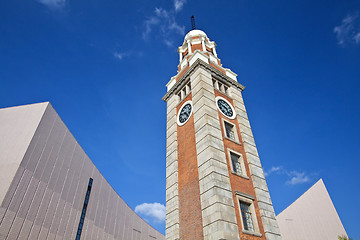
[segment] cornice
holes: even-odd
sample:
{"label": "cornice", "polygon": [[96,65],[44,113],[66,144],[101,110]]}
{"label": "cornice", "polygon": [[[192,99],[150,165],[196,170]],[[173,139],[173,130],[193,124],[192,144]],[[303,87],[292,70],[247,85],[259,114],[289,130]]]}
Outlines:
{"label": "cornice", "polygon": [[225,81],[229,84],[237,88],[241,91],[243,91],[246,87],[236,81],[227,76],[226,75],[210,65],[210,64],[206,63],[200,59],[197,59],[190,67],[178,80],[171,89],[169,89],[162,99],[163,101],[167,102],[168,99],[176,92],[181,88],[185,81],[193,72],[199,68],[202,68],[211,72],[211,74],[218,78],[220,78],[224,81]]}

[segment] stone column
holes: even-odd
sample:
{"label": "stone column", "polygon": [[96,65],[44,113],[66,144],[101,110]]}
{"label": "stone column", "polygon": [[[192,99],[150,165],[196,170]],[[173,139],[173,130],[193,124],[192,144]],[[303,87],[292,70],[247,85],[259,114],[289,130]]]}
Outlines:
{"label": "stone column", "polygon": [[183,58],[182,50],[181,52],[179,48],[178,53],[179,51],[179,60],[180,64]]}
{"label": "stone column", "polygon": [[265,236],[267,240],[281,240],[280,230],[277,223],[273,207],[261,164],[252,132],[251,128],[246,111],[244,103],[240,90],[234,87],[231,87],[231,91],[234,102],[235,108],[237,115],[238,122],[244,146],[246,156],[249,166],[251,176],[253,183],[258,204],[261,216],[262,223],[264,228]]}
{"label": "stone column", "polygon": [[217,57],[217,54],[216,49],[217,48],[213,47],[213,52],[216,57]]}
{"label": "stone column", "polygon": [[177,95],[172,95],[167,102],[167,137],[166,168],[166,231],[165,238],[168,240],[175,240],[179,239],[179,208],[178,185],[178,165],[177,142],[177,134],[176,111],[176,106],[178,102],[176,99]]}
{"label": "stone column", "polygon": [[205,53],[206,49],[204,41],[205,41],[203,37],[201,40],[202,48]]}
{"label": "stone column", "polygon": [[199,175],[200,195],[202,215],[204,240],[210,240],[229,239],[234,240],[239,238],[234,205],[224,149],[219,119],[215,101],[214,88],[213,90],[211,74],[202,68],[197,68],[190,77],[192,90],[193,108],[197,157]]}

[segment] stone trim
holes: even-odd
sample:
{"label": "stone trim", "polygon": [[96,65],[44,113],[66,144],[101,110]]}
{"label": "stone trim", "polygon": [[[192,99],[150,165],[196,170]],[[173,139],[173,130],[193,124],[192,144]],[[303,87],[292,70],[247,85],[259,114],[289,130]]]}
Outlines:
{"label": "stone trim", "polygon": [[166,234],[165,239],[170,240],[179,239],[179,210],[177,206],[179,206],[178,201],[178,164],[177,149],[178,151],[177,142],[177,125],[176,116],[177,118],[176,109],[177,103],[175,97],[177,96],[173,96],[167,103],[167,120],[166,159],[166,231],[165,229]]}
{"label": "stone trim", "polygon": [[[230,181],[227,169],[226,158],[222,139],[220,123],[217,110],[215,104],[215,94],[211,83],[212,73],[209,69],[210,67],[206,67],[204,62],[197,60],[193,67],[187,74],[191,73],[190,80],[192,85],[196,85],[198,87],[192,87],[193,98],[199,98],[194,105],[194,118],[197,158],[199,170],[206,164],[210,166],[216,166],[210,171],[199,171],[199,179],[202,214],[202,223],[204,236],[204,240],[217,239],[239,239],[239,234],[237,226],[234,204],[231,191]],[[203,94],[202,89],[210,88],[206,96]],[[207,122],[206,115],[214,119]],[[176,83],[174,90],[176,89]],[[211,106],[208,106],[209,102]]]}
{"label": "stone trim", "polygon": [[197,59],[182,76],[178,80],[170,90],[166,93],[162,99],[163,101],[167,102],[170,97],[175,94],[178,90],[182,88],[186,81],[189,76],[196,70],[201,67],[202,68],[209,71],[211,74],[218,78],[220,78],[224,80],[231,86],[235,87],[241,91],[242,91],[246,88],[241,84],[227,76],[226,75],[210,65],[199,59]]}
{"label": "stone trim", "polygon": [[255,200],[255,197],[251,195],[238,191],[233,192],[236,194],[234,195],[238,195],[243,197],[248,198],[252,200]]}
{"label": "stone trim", "polygon": [[264,176],[259,157],[257,149],[253,136],[249,121],[247,117],[246,111],[241,93],[237,88],[232,88],[231,90],[234,96],[233,100],[235,109],[240,109],[244,113],[240,115],[239,112],[237,116],[238,126],[239,124],[241,138],[243,139],[243,143],[252,181],[254,187],[257,200],[260,212],[260,215],[263,226],[266,239],[271,240],[281,240],[280,232],[275,216],[274,210],[271,201],[266,182]]}

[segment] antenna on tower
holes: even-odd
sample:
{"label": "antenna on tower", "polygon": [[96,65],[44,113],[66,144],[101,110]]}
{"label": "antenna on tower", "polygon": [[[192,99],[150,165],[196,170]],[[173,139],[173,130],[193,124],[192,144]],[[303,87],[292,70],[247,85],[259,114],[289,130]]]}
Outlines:
{"label": "antenna on tower", "polygon": [[195,30],[196,28],[195,23],[195,19],[193,14],[191,17],[191,22],[192,30]]}

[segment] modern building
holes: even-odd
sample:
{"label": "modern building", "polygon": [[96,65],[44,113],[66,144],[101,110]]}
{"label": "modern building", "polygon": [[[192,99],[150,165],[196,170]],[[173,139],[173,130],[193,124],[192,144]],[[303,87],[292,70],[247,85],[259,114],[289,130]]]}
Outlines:
{"label": "modern building", "polygon": [[334,240],[338,239],[338,236],[347,236],[344,228],[334,206],[325,186],[322,179],[321,179],[316,183],[293,203],[278,215],[277,218],[283,240],[301,240],[305,239],[310,240]]}
{"label": "modern building", "polygon": [[181,239],[210,239],[218,240],[223,239],[260,239],[277,240],[281,238],[273,207],[257,150],[241,93],[245,88],[237,80],[237,75],[229,69],[223,67],[216,51],[216,45],[202,30],[191,30],[185,37],[183,44],[178,48],[179,56],[178,74],[171,78],[167,85],[167,92],[163,99],[167,104],[166,198],[166,239],[170,240]]}
{"label": "modern building", "polygon": [[94,165],[65,125],[49,102],[29,105],[0,109],[0,230],[0,240],[31,239],[87,239],[108,239],[130,240],[141,239],[151,240],[158,239],[165,239],[163,235],[151,227],[143,220],[121,199]]}

